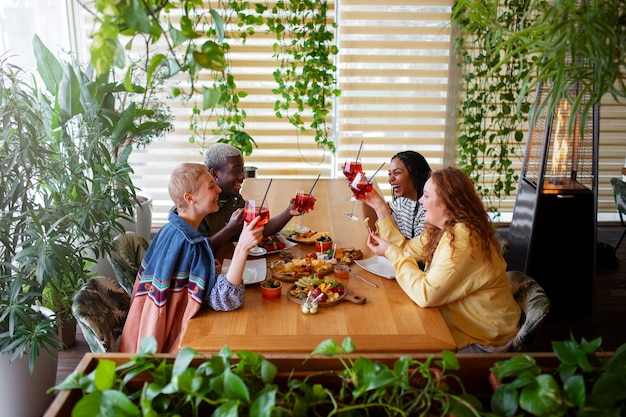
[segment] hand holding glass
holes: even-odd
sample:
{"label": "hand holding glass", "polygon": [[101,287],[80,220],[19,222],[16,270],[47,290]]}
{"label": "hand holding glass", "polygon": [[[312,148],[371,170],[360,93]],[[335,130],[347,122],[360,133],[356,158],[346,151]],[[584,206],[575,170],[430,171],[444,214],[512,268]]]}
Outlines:
{"label": "hand holding glass", "polygon": [[[357,197],[363,195],[367,193],[372,192],[373,188],[372,182],[367,178],[366,174],[362,172],[358,172],[354,177],[350,184],[350,188]],[[345,213],[345,216],[353,220],[359,220],[358,216],[354,215],[354,211],[359,200],[357,199],[350,213]]]}
{"label": "hand holding glass", "polygon": [[[357,173],[362,172],[362,164],[360,159],[357,158],[351,161],[346,159],[343,166],[342,171],[348,182],[350,184],[354,178]],[[354,198],[351,194],[350,196],[344,197],[345,200],[354,200]]]}
{"label": "hand holding glass", "polygon": [[[268,222],[270,217],[269,209],[265,205],[261,207],[257,205],[255,200],[247,200],[244,209],[244,221],[249,224],[253,220],[258,216],[260,216],[260,218],[256,225],[256,227],[262,226]],[[268,252],[265,249],[259,246],[256,246],[249,251],[250,254],[255,255],[262,255]]]}
{"label": "hand holding glass", "polygon": [[315,197],[311,194],[306,194],[302,189],[298,189],[294,198],[293,203],[298,211],[303,214],[300,217],[300,225],[296,227],[296,231],[301,233],[309,230],[309,228],[303,225],[303,215],[314,208],[315,201]]}

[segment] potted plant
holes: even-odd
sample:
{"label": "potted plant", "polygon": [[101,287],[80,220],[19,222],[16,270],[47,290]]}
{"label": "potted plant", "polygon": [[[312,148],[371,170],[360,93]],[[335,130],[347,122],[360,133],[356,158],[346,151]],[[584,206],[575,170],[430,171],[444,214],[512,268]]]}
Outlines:
{"label": "potted plant", "polygon": [[[94,368],[85,373],[75,372],[55,388],[79,394],[71,413],[92,413],[113,407],[116,415],[267,415],[383,415],[387,416],[434,415],[479,416],[481,405],[476,398],[466,393],[461,383],[450,371],[459,368],[454,352],[443,351],[440,360],[434,360],[432,355],[423,361],[400,356],[391,366],[369,359],[352,357],[355,347],[351,339],[346,337],[341,345],[331,340],[324,341],[312,352],[309,358],[320,355],[333,359],[336,366],[302,371],[280,371],[277,366],[260,355],[248,351],[232,352],[226,347],[217,355],[202,357],[190,348],[183,348],[173,362],[155,355],[156,345],[154,338],[147,338],[142,343],[141,351],[127,362],[116,363],[114,358],[100,359]],[[46,416],[60,415],[61,409],[53,405]]]}
{"label": "potted plant", "polygon": [[572,415],[589,416],[612,416],[623,415],[626,410],[626,344],[622,345],[609,357],[600,353],[601,337],[590,341],[583,339],[578,343],[572,336],[571,340],[552,343],[553,349],[560,362],[556,368],[544,368],[538,365],[532,356],[519,355],[504,361],[496,363],[492,369],[492,381],[495,391],[491,401],[492,410],[499,416],[508,416],[526,413],[539,417]]}
{"label": "potted plant", "polygon": [[[43,303],[45,292],[56,303],[53,307],[67,308],[71,294],[91,276],[90,267],[110,248],[113,236],[124,231],[119,222],[121,212],[129,218],[135,200],[136,191],[130,176],[132,172],[127,160],[132,148],[128,143],[120,147],[114,142],[146,131],[150,135],[162,126],[151,122],[137,123],[152,113],[134,102],[128,101],[121,106],[115,101],[117,92],[128,91],[123,84],[108,81],[108,76],[96,77],[94,72],[73,63],[56,60],[39,39],[35,38],[34,47],[43,86],[39,86],[33,77],[29,83],[25,74],[4,56],[0,58],[0,80],[2,91],[0,106],[0,157],[2,173],[0,181],[0,291],[0,353],[9,355],[9,364],[26,356],[32,373],[39,357],[46,352],[55,354],[59,346],[56,326],[49,326],[54,317],[45,317],[33,310]],[[55,310],[58,319],[68,312]],[[29,398],[37,393],[29,390]]]}
{"label": "potted plant", "polygon": [[[54,163],[45,163],[41,156],[50,152],[46,137],[44,121],[36,92],[20,78],[20,69],[8,63],[6,56],[0,56],[0,165],[2,172],[0,180],[0,286],[0,401],[3,405],[3,416],[41,415],[53,398],[46,394],[46,385],[54,381],[58,343],[57,328],[52,314],[43,314],[41,307],[43,289],[54,274],[56,259],[52,256],[47,257],[47,262],[39,262],[43,240],[52,254],[57,247],[62,247],[65,234],[62,224],[65,218],[61,207],[51,205],[51,185],[50,178],[55,168]],[[28,389],[28,395],[16,395],[19,387]]]}

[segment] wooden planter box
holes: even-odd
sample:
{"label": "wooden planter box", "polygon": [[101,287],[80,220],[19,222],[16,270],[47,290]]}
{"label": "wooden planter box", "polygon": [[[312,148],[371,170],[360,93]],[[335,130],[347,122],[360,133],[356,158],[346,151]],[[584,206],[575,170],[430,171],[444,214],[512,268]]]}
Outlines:
{"label": "wooden planter box", "polygon": [[[489,382],[490,368],[497,362],[506,360],[521,353],[504,353],[502,354],[457,354],[460,364],[460,371],[452,372],[459,376],[468,392],[481,400],[490,398],[493,391]],[[306,356],[300,355],[264,356],[278,368],[277,384],[281,382],[281,378],[286,380],[293,371],[296,376],[303,376],[311,372],[343,369],[341,364],[336,358],[315,357],[304,362]],[[43,417],[61,417],[70,416],[72,408],[81,397],[80,391],[76,390],[70,391],[64,390],[58,392],[53,402],[45,413]],[[96,366],[100,357],[115,361],[118,365],[129,361],[132,355],[117,353],[98,354],[92,353],[86,353],[75,370],[86,374],[92,371]],[[537,364],[543,367],[558,367],[559,361],[553,353],[540,353],[524,353],[535,358]],[[378,361],[388,366],[392,366],[399,357],[387,355],[383,356],[367,355],[370,359]],[[428,358],[430,354],[415,354],[414,358],[422,362]],[[175,360],[175,355],[161,354],[157,357]],[[203,358],[195,358],[191,366],[196,366],[203,362]],[[440,358],[439,354],[434,354],[435,359]]]}

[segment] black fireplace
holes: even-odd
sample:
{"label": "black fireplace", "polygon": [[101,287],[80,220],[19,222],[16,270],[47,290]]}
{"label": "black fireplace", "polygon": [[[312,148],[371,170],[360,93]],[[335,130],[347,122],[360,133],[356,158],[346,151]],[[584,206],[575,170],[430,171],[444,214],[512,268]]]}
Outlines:
{"label": "black fireplace", "polygon": [[[589,97],[579,97],[579,89],[573,88],[555,106],[541,105],[547,98],[549,86],[539,84],[519,186],[508,239],[511,247],[507,256],[508,270],[523,270],[542,286],[551,300],[552,307],[550,318],[591,316],[593,304],[596,240],[598,132],[599,109],[597,105],[586,107]],[[580,100],[579,110],[572,119],[570,109],[575,100]],[[588,108],[584,124],[582,111]]]}

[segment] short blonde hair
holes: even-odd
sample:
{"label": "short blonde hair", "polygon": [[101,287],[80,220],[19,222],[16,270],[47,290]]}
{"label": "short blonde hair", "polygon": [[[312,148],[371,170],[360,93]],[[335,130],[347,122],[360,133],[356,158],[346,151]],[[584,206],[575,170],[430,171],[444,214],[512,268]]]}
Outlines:
{"label": "short blonde hair", "polygon": [[170,197],[178,209],[181,210],[187,209],[188,205],[185,201],[184,197],[185,193],[195,193],[198,189],[199,185],[198,178],[203,174],[209,174],[207,167],[201,163],[181,163],[175,167],[171,175],[168,186],[168,190]]}

